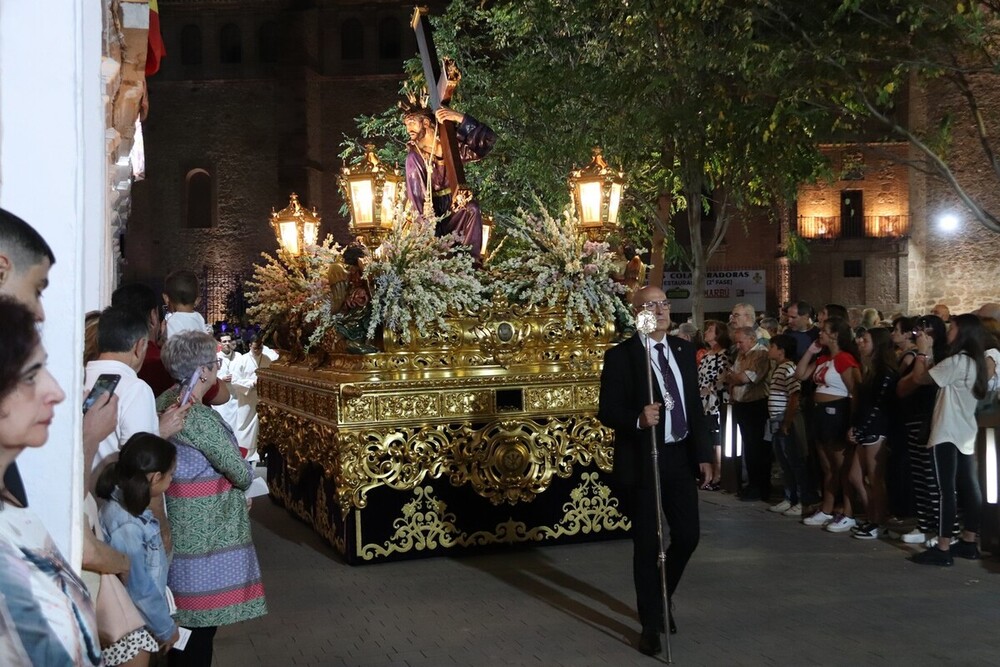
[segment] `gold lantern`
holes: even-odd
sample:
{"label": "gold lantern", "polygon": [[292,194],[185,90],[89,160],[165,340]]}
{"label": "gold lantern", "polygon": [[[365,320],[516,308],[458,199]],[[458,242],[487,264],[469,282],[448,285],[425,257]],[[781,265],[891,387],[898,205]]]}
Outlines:
{"label": "gold lantern", "polygon": [[395,212],[405,196],[404,179],[396,167],[389,168],[379,160],[372,144],[366,144],[364,157],[359,164],[352,166],[345,165],[342,169],[340,184],[350,212],[350,232],[361,240],[367,247],[378,247],[392,231]]}
{"label": "gold lantern", "polygon": [[287,207],[276,213],[272,207],[271,224],[280,245],[284,250],[294,256],[300,255],[306,247],[317,243],[321,218],[314,207],[311,212],[300,205],[297,193],[292,193]]}
{"label": "gold lantern", "polygon": [[604,241],[617,226],[624,184],[624,174],[609,167],[602,155],[602,149],[595,146],[592,150],[593,156],[592,161],[584,169],[576,169],[571,172],[569,183],[580,229],[591,241]]}

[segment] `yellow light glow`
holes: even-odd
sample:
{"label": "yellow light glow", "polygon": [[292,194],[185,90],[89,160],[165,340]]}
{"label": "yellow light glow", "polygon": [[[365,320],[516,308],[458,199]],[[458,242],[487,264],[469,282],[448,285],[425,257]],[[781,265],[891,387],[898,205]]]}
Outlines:
{"label": "yellow light glow", "polygon": [[600,182],[582,182],[578,184],[578,189],[581,206],[581,224],[599,224],[601,220],[602,187]]}
{"label": "yellow light glow", "polygon": [[484,224],[482,228],[482,237],[481,254],[485,254],[488,246],[491,230],[491,225]]}
{"label": "yellow light glow", "polygon": [[618,216],[622,194],[623,186],[616,183],[612,185],[610,194],[609,207],[608,222],[616,225]]}
{"label": "yellow light glow", "polygon": [[394,210],[394,205],[396,194],[396,183],[387,179],[383,186],[381,206],[381,222],[384,227],[390,226],[393,218]]}
{"label": "yellow light glow", "polygon": [[350,181],[351,198],[355,224],[371,224],[374,220],[374,194],[372,180],[367,178]]}
{"label": "yellow light glow", "polygon": [[303,243],[305,246],[316,245],[318,234],[318,225],[313,223],[304,223],[303,228]]}
{"label": "yellow light glow", "polygon": [[281,244],[284,249],[293,255],[298,255],[299,251],[297,228],[294,221],[288,221],[279,223],[280,230]]}

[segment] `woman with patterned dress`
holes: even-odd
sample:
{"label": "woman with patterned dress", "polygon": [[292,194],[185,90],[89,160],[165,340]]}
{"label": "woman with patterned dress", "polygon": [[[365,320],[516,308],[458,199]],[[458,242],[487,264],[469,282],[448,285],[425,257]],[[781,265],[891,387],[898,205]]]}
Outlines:
{"label": "woman with patterned dress", "polygon": [[[102,657],[94,609],[86,587],[60,552],[39,518],[4,488],[0,487],[0,662],[3,666],[37,665],[51,667],[101,665]],[[32,313],[27,307],[6,297],[0,297],[0,399],[0,476],[4,473],[23,450],[45,445],[56,405],[66,397],[46,367],[46,357]]]}
{"label": "woman with patterned dress", "polygon": [[721,378],[730,370],[731,362],[728,353],[731,342],[727,325],[721,321],[707,320],[704,327],[704,342],[708,346],[706,352],[699,362],[698,377],[704,412],[709,419],[713,435],[714,459],[712,465],[713,477],[704,481],[701,488],[707,490],[719,490],[721,480],[721,454],[722,436],[721,407],[723,403],[728,401],[726,386]]}
{"label": "woman with patterned dress", "polygon": [[177,401],[193,376],[191,406],[183,430],[169,439],[177,448],[177,462],[173,482],[166,492],[167,513],[172,527],[174,553],[168,576],[168,585],[175,597],[178,624],[193,631],[184,651],[171,650],[170,665],[211,665],[213,638],[218,627],[258,617],[267,613],[259,566],[251,534],[247,500],[244,493],[254,479],[252,467],[241,455],[234,434],[218,413],[201,403],[204,393],[215,384],[217,372],[215,340],[210,336],[199,332],[185,332],[171,338],[163,349],[162,360],[169,373],[181,383],[167,390],[156,400],[161,410]]}

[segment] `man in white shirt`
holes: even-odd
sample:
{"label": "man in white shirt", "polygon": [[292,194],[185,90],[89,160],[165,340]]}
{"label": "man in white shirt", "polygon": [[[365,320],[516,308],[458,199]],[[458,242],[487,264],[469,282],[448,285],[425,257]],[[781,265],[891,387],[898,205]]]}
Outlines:
{"label": "man in white shirt", "polygon": [[91,468],[96,471],[116,456],[121,446],[135,433],[146,432],[168,437],[182,429],[187,408],[172,407],[161,416],[156,413],[155,400],[152,389],[136,375],[146,354],[148,328],[146,320],[135,312],[110,306],[102,312],[98,325],[98,358],[88,363],[85,370],[85,389],[89,391],[102,374],[118,375],[120,379],[114,392],[118,397],[118,421],[116,429],[100,443]]}

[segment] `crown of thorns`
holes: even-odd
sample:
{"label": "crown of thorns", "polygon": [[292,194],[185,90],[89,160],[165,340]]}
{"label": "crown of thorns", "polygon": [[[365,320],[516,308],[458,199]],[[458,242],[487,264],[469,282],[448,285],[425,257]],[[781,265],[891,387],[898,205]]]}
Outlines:
{"label": "crown of thorns", "polygon": [[419,92],[408,90],[405,92],[406,98],[398,103],[403,116],[420,115],[433,119],[434,116],[428,104],[429,96],[425,88]]}

